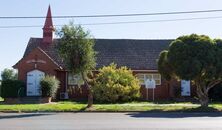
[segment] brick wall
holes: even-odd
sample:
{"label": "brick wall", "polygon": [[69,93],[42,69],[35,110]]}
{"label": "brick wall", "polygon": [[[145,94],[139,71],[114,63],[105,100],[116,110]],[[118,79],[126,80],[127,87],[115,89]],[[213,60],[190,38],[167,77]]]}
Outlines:
{"label": "brick wall", "polygon": [[[67,84],[66,71],[64,71],[60,70],[58,66],[43,52],[40,49],[36,48],[30,53],[16,64],[15,66],[18,70],[18,74],[19,80],[22,80],[26,82],[27,72],[37,69],[41,71],[45,72],[45,74],[52,75],[56,76],[60,81],[60,87],[57,94],[57,98],[59,98],[60,91],[61,92],[65,92],[66,90],[66,85],[69,94],[69,98],[74,99],[82,99],[87,98],[88,92],[87,88],[84,86],[80,87],[76,86],[68,86]],[[166,81],[161,78],[161,85],[157,85],[154,91],[154,95],[156,100],[165,100],[173,98],[175,98],[175,88],[179,87],[180,90],[180,82],[174,80],[170,82]],[[147,90],[143,84],[140,89],[141,93],[141,98],[145,100],[147,99]],[[134,76],[135,75],[141,73],[150,73],[154,74],[155,73],[159,73],[155,70],[139,71],[133,71]],[[148,99],[152,101],[153,95],[153,89],[149,89],[148,92]],[[192,96],[196,95],[195,94],[195,89],[193,86],[191,89]],[[33,62],[34,60],[36,61],[40,60],[42,62]],[[96,74],[99,71],[95,71]]]}
{"label": "brick wall", "polygon": [[[23,81],[26,82],[27,80],[27,74],[28,72],[36,69],[41,71],[45,73],[47,75],[51,75],[56,76],[58,72],[58,66],[46,55],[40,49],[36,48],[25,57],[20,60],[14,67],[15,68],[18,70],[18,79]],[[59,78],[61,83],[61,87],[64,87],[64,83],[62,78]],[[39,62],[36,62],[37,61]]]}

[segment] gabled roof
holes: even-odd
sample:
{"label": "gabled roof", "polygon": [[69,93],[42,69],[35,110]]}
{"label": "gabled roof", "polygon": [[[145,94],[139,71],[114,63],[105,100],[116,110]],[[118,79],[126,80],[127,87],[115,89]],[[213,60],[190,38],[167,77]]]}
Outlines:
{"label": "gabled roof", "polygon": [[[95,51],[97,51],[97,59],[96,64],[97,62],[96,68],[100,68],[104,66],[108,65],[113,62],[117,64],[119,66],[126,66],[132,69],[133,70],[157,70],[157,61],[159,54],[162,50],[167,49],[172,40],[143,40],[121,39],[95,39]],[[59,56],[58,52],[56,48],[59,43],[59,39],[54,39],[52,44],[45,44],[42,42],[42,38],[31,38],[28,44],[23,57],[24,57],[30,53],[34,48],[38,47],[42,49],[45,53],[53,59],[55,63],[56,63],[64,68],[65,68],[65,64]]]}
{"label": "gabled roof", "polygon": [[60,69],[64,68],[61,66],[56,62],[55,61],[55,60],[50,57],[52,56],[50,56],[44,51],[39,47],[35,47],[37,48],[33,48],[31,52],[30,50],[30,53],[29,53],[25,56],[23,56],[23,58],[20,59],[16,64],[11,67],[16,68],[19,66],[17,65],[21,63],[21,61],[25,60],[23,59],[27,57],[26,56],[32,52],[36,50],[38,50],[37,54],[38,53],[42,53],[54,64]]}

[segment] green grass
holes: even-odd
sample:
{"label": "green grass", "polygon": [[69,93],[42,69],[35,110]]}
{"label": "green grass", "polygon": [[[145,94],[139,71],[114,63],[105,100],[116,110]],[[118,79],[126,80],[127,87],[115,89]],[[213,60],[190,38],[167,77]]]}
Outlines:
{"label": "green grass", "polygon": [[83,103],[71,102],[56,102],[58,103],[44,104],[23,104],[9,105],[1,104],[0,107],[0,111],[3,112],[8,112],[12,111],[19,112],[36,112],[40,111],[49,112],[64,112],[85,111],[94,111],[115,112],[122,111],[120,112],[129,111],[144,111],[165,112],[200,112],[205,111],[203,112],[221,111],[222,113],[222,104],[217,103],[213,104],[210,104],[209,108],[200,108],[200,106],[196,104],[188,103],[178,103],[160,104],[156,104],[148,102],[140,102],[113,104],[94,104],[93,108],[87,109],[86,108],[87,104]]}
{"label": "green grass", "polygon": [[34,112],[41,111],[53,111],[57,112],[58,110],[58,112],[62,111],[60,112],[67,111],[79,111],[84,108],[85,108],[85,104],[68,103],[59,102],[55,104],[24,104],[8,105],[0,105],[0,111],[22,111],[20,112],[24,111],[28,112],[32,111]]}

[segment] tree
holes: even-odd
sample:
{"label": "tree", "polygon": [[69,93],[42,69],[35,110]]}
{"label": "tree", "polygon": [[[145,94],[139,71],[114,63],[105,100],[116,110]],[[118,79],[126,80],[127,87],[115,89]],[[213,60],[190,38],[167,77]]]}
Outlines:
{"label": "tree", "polygon": [[198,98],[202,106],[207,107],[209,99],[208,97],[208,93],[211,88],[222,81],[222,40],[218,39],[213,40],[208,37],[209,36],[192,34],[190,35],[182,36],[173,41],[170,45],[168,49],[161,52],[159,57],[158,64],[158,69],[162,76],[169,80],[173,78],[188,80],[190,80],[196,85]]}
{"label": "tree", "polygon": [[4,69],[1,73],[1,77],[3,81],[6,80],[16,80],[17,78],[17,72],[16,72],[12,69]]}
{"label": "tree", "polygon": [[94,41],[92,37],[89,32],[84,30],[80,25],[77,26],[72,23],[68,24],[70,25],[64,25],[59,33],[61,38],[61,41],[58,47],[59,52],[60,56],[64,59],[64,61],[68,69],[74,74],[80,74],[85,84],[88,89],[89,94],[88,95],[88,106],[86,107],[91,107],[93,103],[93,97],[91,89],[90,80],[90,75],[96,64],[95,61],[95,57],[96,53],[93,48],[94,48]]}

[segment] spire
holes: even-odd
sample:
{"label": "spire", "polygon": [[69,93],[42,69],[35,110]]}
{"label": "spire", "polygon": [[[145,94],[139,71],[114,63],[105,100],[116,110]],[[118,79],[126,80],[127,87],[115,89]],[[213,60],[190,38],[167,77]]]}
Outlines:
{"label": "spire", "polygon": [[44,27],[43,28],[43,41],[44,43],[48,43],[48,44],[52,43],[53,37],[53,31],[54,29],[52,20],[51,11],[50,5],[49,5],[47,14]]}

